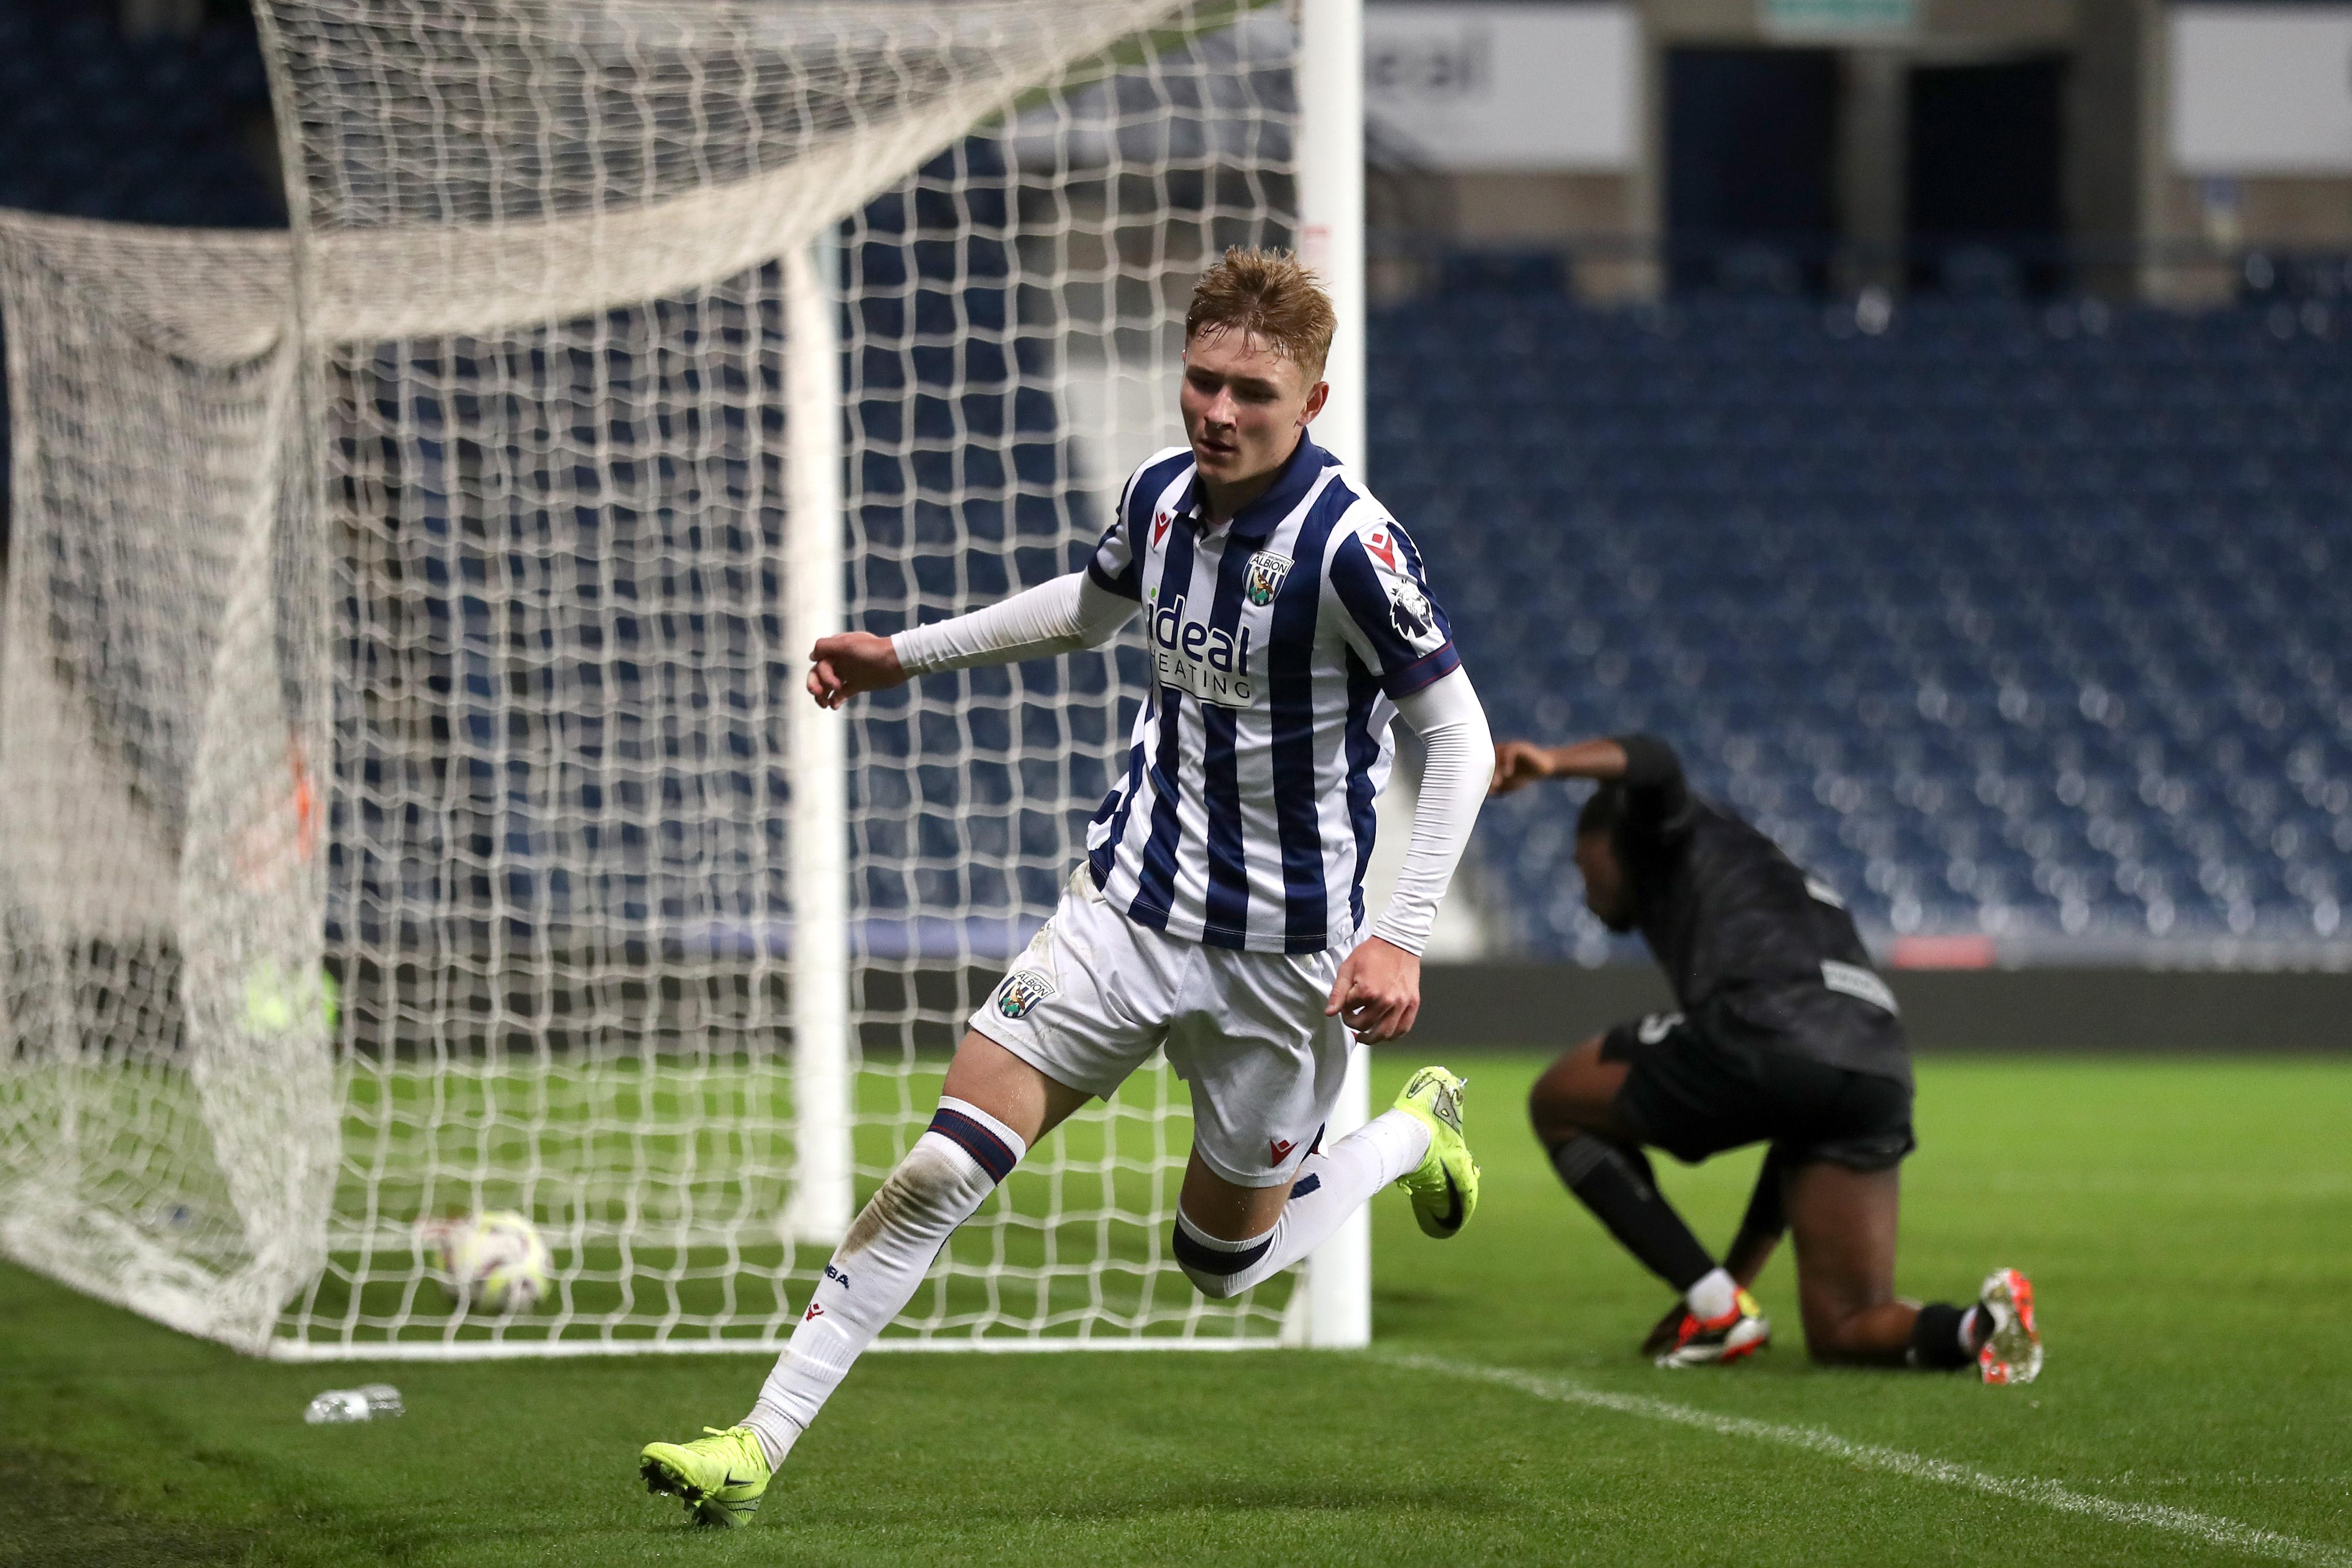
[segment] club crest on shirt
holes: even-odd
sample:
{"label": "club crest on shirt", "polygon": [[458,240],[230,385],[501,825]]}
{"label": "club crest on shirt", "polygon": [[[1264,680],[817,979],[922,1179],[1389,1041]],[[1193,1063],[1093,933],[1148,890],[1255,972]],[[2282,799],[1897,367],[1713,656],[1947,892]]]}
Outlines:
{"label": "club crest on shirt", "polygon": [[1291,559],[1269,550],[1257,552],[1249,561],[1244,585],[1244,596],[1252,605],[1264,606],[1272,604],[1293,564]]}
{"label": "club crest on shirt", "polygon": [[1025,969],[1010,973],[999,986],[995,1000],[996,1010],[1010,1020],[1022,1018],[1057,993],[1057,987],[1053,980],[1040,970]]}

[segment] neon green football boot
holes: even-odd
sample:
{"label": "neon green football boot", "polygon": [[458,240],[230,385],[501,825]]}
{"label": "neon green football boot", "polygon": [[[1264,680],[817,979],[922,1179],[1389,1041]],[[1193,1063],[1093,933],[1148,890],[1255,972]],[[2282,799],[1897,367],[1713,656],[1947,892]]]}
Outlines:
{"label": "neon green football boot", "polygon": [[642,1448],[640,1472],[650,1494],[680,1497],[690,1518],[699,1524],[731,1528],[750,1525],[772,1474],[759,1437],[750,1427],[740,1426],[726,1430],[705,1427],[706,1436],[683,1444],[654,1442]]}
{"label": "neon green football boot", "polygon": [[1431,1131],[1429,1150],[1419,1166],[1397,1183],[1410,1196],[1416,1219],[1425,1235],[1443,1239],[1455,1236],[1470,1219],[1477,1205],[1480,1174],[1464,1138],[1462,1101],[1466,1081],[1439,1066],[1429,1066],[1415,1071],[1394,1101],[1394,1108],[1421,1120]]}

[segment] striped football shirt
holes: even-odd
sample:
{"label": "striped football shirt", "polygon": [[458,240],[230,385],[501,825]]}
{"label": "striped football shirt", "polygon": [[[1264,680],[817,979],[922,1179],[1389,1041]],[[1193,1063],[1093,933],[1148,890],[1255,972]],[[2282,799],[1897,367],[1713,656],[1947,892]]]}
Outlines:
{"label": "striped football shirt", "polygon": [[1349,945],[1365,921],[1360,881],[1374,841],[1374,801],[1390,771],[1394,704],[1460,667],[1447,620],[1428,592],[1422,556],[1403,531],[1343,464],[1304,436],[1272,485],[1223,527],[1204,528],[1190,449],[1162,451],[1136,470],[1087,570],[1098,586],[1139,602],[1152,683],[1135,722],[1128,768],[1089,825],[1089,867],[1107,900],[1139,923],[1211,946],[1269,952],[1308,952]]}

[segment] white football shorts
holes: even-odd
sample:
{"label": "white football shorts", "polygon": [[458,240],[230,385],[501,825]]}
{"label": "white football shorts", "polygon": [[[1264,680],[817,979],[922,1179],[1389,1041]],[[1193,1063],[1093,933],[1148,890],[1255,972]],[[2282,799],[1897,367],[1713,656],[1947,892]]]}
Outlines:
{"label": "white football shorts", "polygon": [[1107,1099],[1159,1047],[1192,1089],[1195,1151],[1213,1172],[1241,1186],[1265,1187],[1288,1184],[1327,1121],[1341,1089],[1351,1045],[1339,1020],[1323,1016],[1344,954],[1335,950],[1297,954],[1252,952],[1206,946],[1137,924],[1106,901],[1081,862],[1050,918],[969,1024],[1055,1080]]}

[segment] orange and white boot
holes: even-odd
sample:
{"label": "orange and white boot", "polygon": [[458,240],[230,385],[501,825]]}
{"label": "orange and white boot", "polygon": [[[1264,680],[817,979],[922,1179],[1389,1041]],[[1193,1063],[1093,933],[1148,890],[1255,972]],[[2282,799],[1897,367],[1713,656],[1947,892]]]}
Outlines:
{"label": "orange and white boot", "polygon": [[1742,1359],[1769,1345],[1771,1327],[1756,1299],[1746,1289],[1737,1292],[1732,1310],[1717,1319],[1701,1320],[1685,1309],[1671,1346],[1655,1357],[1655,1364],[1664,1369],[1725,1363]]}
{"label": "orange and white boot", "polygon": [[1978,1306],[1990,1318],[1994,1328],[1979,1351],[1977,1359],[1982,1383],[2018,1385],[2034,1381],[2043,1365],[2043,1347],[2036,1326],[2032,1285],[2028,1276],[2014,1268],[2001,1268],[1986,1278]]}

